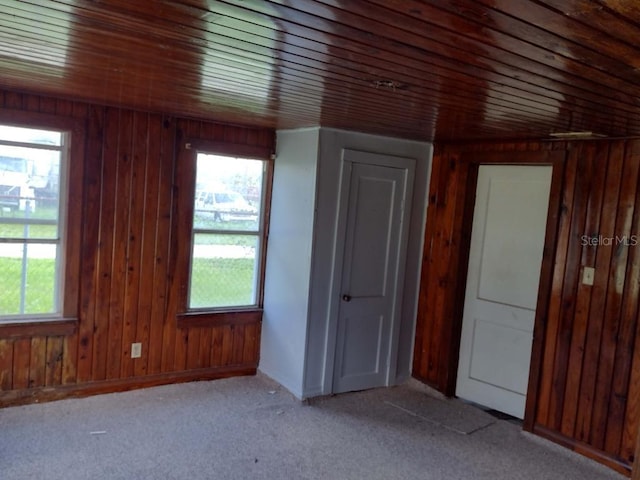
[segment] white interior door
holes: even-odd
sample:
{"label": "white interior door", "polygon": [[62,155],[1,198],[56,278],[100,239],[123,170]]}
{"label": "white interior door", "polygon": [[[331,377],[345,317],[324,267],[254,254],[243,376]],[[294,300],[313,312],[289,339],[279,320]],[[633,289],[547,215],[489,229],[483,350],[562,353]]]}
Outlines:
{"label": "white interior door", "polygon": [[333,382],[333,391],[337,393],[387,385],[392,356],[397,354],[397,327],[399,320],[410,209],[413,175],[413,164],[403,167],[409,160],[351,151],[345,154],[345,167],[343,171],[342,189],[348,188],[342,198],[347,200],[340,213],[344,227],[344,251],[340,270],[340,294]]}
{"label": "white interior door", "polygon": [[552,170],[551,166],[484,165],[479,167],[464,309],[456,393],[460,397],[520,418],[524,415],[539,278],[544,244]]}

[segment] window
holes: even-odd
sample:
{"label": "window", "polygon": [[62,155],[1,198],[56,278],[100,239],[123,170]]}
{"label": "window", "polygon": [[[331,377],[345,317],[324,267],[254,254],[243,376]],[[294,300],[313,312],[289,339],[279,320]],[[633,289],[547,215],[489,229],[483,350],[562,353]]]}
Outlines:
{"label": "window", "polygon": [[216,155],[198,151],[196,159],[196,180],[195,191],[188,301],[188,310],[204,310],[259,306],[264,232],[264,199],[267,161]]}
{"label": "window", "polygon": [[66,169],[70,134],[60,131],[0,125],[0,276],[2,288],[0,288],[0,322],[8,322],[25,319],[61,318],[63,314],[63,286],[64,280],[63,253],[65,242],[64,236]]}

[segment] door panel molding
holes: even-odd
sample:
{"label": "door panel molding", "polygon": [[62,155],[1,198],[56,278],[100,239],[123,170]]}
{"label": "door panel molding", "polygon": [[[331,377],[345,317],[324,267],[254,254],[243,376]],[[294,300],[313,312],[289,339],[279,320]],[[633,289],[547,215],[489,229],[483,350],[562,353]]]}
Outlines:
{"label": "door panel molding", "polygon": [[533,431],[537,402],[547,319],[547,309],[551,293],[553,266],[556,248],[556,241],[561,209],[561,198],[567,150],[542,150],[536,151],[487,152],[470,151],[462,152],[459,158],[463,188],[457,193],[456,223],[460,233],[460,244],[458,248],[458,257],[453,307],[451,311],[451,326],[443,335],[444,349],[449,352],[449,361],[439,383],[445,395],[454,396],[456,386],[462,322],[473,217],[479,165],[549,165],[553,167],[544,247],[534,325],[532,349],[523,427],[527,431]]}
{"label": "door panel molding", "polygon": [[479,169],[465,299],[456,395],[523,419],[535,314],[535,302],[539,286],[539,276],[543,253],[552,169],[550,165],[483,165]]}
{"label": "door panel molding", "polygon": [[404,203],[401,209],[401,231],[398,251],[397,266],[395,273],[396,293],[392,310],[391,337],[388,352],[384,359],[385,379],[386,386],[395,382],[395,375],[397,364],[397,355],[392,354],[398,350],[403,292],[406,265],[405,265],[410,224],[416,161],[412,158],[347,149],[343,149],[342,154],[339,185],[333,255],[331,260],[332,266],[328,328],[325,343],[327,350],[324,369],[324,392],[334,392],[334,375],[338,350],[338,318],[340,309],[343,266],[345,258],[347,219],[352,171],[354,164],[359,164],[393,168],[405,171],[404,182]]}

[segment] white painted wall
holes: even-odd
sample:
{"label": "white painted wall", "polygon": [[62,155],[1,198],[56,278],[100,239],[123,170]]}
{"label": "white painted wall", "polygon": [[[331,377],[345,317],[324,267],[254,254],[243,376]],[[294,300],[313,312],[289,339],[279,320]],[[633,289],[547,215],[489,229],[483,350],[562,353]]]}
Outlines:
{"label": "white painted wall", "polygon": [[277,152],[274,168],[273,189],[265,277],[264,311],[261,340],[260,370],[267,375],[280,383],[300,399],[303,395],[302,384],[307,329],[314,218],[319,129],[278,131]]}
{"label": "white painted wall", "polygon": [[412,158],[416,160],[414,191],[407,251],[407,261],[399,338],[398,355],[393,384],[400,383],[410,377],[419,285],[420,270],[426,213],[428,180],[432,155],[432,147],[429,143],[330,129],[321,129],[320,140],[316,224],[311,284],[313,289],[310,301],[308,334],[304,384],[304,397],[310,397],[331,393],[332,374],[327,365],[335,353],[335,326],[329,316],[331,297],[335,249],[335,241],[338,213],[338,199],[343,150],[347,149]]}
{"label": "white painted wall", "polygon": [[338,198],[343,149],[349,149],[414,158],[416,167],[409,236],[398,353],[391,383],[400,383],[410,376],[426,211],[428,182],[432,153],[432,144],[331,129],[320,129],[278,131],[265,285],[265,299],[262,335],[260,370],[283,385],[300,399],[331,393],[332,372],[326,367],[335,352],[335,336],[329,316],[332,286],[338,212]]}

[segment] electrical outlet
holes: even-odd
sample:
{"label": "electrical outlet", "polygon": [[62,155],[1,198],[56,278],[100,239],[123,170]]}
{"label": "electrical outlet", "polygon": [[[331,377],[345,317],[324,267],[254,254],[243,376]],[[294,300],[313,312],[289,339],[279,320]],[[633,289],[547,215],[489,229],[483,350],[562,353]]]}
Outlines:
{"label": "electrical outlet", "polygon": [[139,343],[132,343],[131,346],[131,358],[139,358],[141,357],[142,349],[142,344],[138,342]]}
{"label": "electrical outlet", "polygon": [[592,286],[594,283],[595,272],[595,268],[591,267],[584,267],[583,271],[582,282],[585,285]]}

